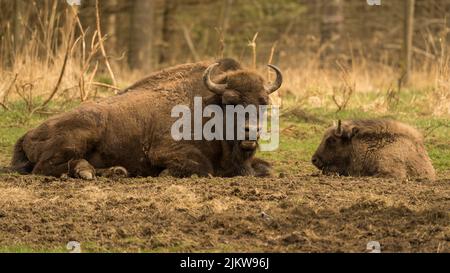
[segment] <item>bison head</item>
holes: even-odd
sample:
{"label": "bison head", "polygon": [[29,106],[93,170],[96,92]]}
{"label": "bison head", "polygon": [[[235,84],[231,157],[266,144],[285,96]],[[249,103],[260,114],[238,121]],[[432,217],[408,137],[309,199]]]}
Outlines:
{"label": "bison head", "polygon": [[312,158],[312,163],[325,174],[336,173],[342,175],[348,175],[348,169],[351,162],[352,150],[352,139],[358,132],[358,128],[350,125],[351,124],[343,124],[339,119],[338,124],[328,129],[325,134],[318,148]]}
{"label": "bison head", "polygon": [[[207,68],[204,73],[203,80],[206,87],[214,94],[211,99],[210,104],[216,104],[222,107],[226,116],[227,105],[248,107],[250,105],[255,106],[257,110],[260,105],[269,105],[269,95],[280,88],[283,80],[281,71],[273,65],[268,66],[275,71],[277,76],[275,81],[270,84],[266,84],[263,78],[258,74],[249,70],[241,69],[230,71],[219,76],[215,83],[211,78],[212,71],[220,64],[216,63]],[[260,133],[259,122],[250,123],[247,119],[245,123],[245,128],[240,128],[245,130],[246,140],[232,141],[235,147],[249,154],[253,154],[258,146],[257,140],[251,140],[247,138],[248,134],[251,129],[255,129]],[[255,125],[258,128],[250,128]]]}

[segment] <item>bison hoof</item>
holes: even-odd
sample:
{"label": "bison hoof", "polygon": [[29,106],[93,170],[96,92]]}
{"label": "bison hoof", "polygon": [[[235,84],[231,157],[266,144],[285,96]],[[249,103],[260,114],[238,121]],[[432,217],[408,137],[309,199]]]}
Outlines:
{"label": "bison hoof", "polygon": [[167,169],[163,170],[159,175],[159,177],[170,177],[171,175],[169,170]]}
{"label": "bison hoof", "polygon": [[96,172],[97,176],[109,178],[125,178],[129,176],[128,172],[125,168],[120,166],[115,166],[117,167],[113,167],[105,169],[96,169]]}
{"label": "bison hoof", "polygon": [[93,173],[89,170],[81,170],[83,171],[79,171],[77,175],[80,178],[86,180],[93,180],[95,177]]}
{"label": "bison hoof", "polygon": [[124,167],[120,167],[120,166],[118,167],[112,167],[110,170],[113,175],[117,177],[128,177],[128,172]]}

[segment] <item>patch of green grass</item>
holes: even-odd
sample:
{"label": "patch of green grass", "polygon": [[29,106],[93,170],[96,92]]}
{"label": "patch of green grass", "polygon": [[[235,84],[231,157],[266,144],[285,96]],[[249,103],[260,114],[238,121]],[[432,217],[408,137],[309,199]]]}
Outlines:
{"label": "patch of green grass", "polygon": [[68,251],[64,248],[50,248],[48,249],[44,248],[40,248],[25,246],[19,245],[17,246],[0,246],[0,253],[67,253]]}
{"label": "patch of green grass", "polygon": [[[66,249],[65,244],[59,244],[56,246],[46,246],[42,247],[36,246],[17,245],[9,246],[0,246],[0,253],[69,253],[69,250]],[[106,253],[123,252],[123,250],[117,249],[113,250],[100,246],[94,242],[81,242],[81,249],[83,253]]]}
{"label": "patch of green grass", "polygon": [[[8,163],[12,154],[14,145],[19,138],[29,130],[37,126],[49,117],[50,115],[45,115],[38,113],[31,115],[25,102],[23,101],[16,101],[9,104],[10,111],[0,110],[0,164],[4,165]],[[51,113],[54,112],[62,112],[70,110],[79,105],[79,102],[74,101],[69,103],[62,104],[57,102],[50,102],[46,109]],[[35,102],[36,105],[43,102],[41,98],[37,98]]]}
{"label": "patch of green grass", "polygon": [[[425,91],[404,90],[400,93],[398,104],[385,114],[372,111],[366,111],[355,105],[365,105],[385,94],[375,93],[355,94],[348,108],[337,113],[335,109],[325,108],[317,108],[303,109],[302,105],[295,103],[293,98],[285,99],[284,103],[290,108],[295,107],[302,110],[291,114],[286,114],[280,118],[281,133],[279,150],[272,152],[262,152],[258,155],[275,163],[276,172],[310,172],[315,169],[309,162],[314,152],[321,140],[325,129],[339,119],[392,118],[412,125],[419,129],[425,136],[425,144],[436,169],[440,171],[450,171],[450,117],[435,117],[428,114],[425,106],[420,102],[430,95]],[[10,104],[11,111],[0,110],[0,164],[5,165],[10,159],[13,147],[17,139],[30,129],[36,126],[50,116],[37,114],[30,117],[27,111],[27,107],[24,102],[20,101]],[[66,111],[76,107],[79,103],[75,101],[63,104],[54,101],[47,107],[51,110]]]}
{"label": "patch of green grass", "polygon": [[[402,111],[393,111],[386,113],[367,112],[358,108],[348,109],[338,112],[323,108],[315,108],[313,109],[304,109],[297,115],[287,115],[280,120],[280,127],[281,136],[279,149],[275,152],[260,153],[261,157],[276,163],[275,164],[275,170],[282,172],[309,172],[315,169],[309,163],[314,152],[317,148],[327,127],[331,126],[336,120],[382,118],[386,118],[398,120],[414,126],[422,132],[424,136],[424,140],[430,157],[437,171],[443,171],[448,172],[450,169],[450,118],[446,117],[436,117],[428,115],[423,115],[417,112],[416,108],[403,108]],[[305,116],[314,117],[318,121],[309,121]],[[406,98],[414,95],[405,95]]]}
{"label": "patch of green grass", "polygon": [[13,149],[13,147],[18,138],[19,138],[32,126],[36,124],[42,120],[39,116],[32,116],[30,120],[26,117],[28,116],[26,108],[25,103],[19,102],[10,105],[11,111],[0,111],[0,164],[4,165],[10,159]]}
{"label": "patch of green grass", "polygon": [[275,163],[274,165],[276,172],[291,173],[301,173],[314,170],[314,167],[309,162],[315,150],[320,143],[323,131],[325,127],[323,125],[303,123],[296,121],[282,119],[280,123],[280,134],[281,134],[279,147],[277,151],[273,152],[261,152],[260,156],[265,159]]}
{"label": "patch of green grass", "polygon": [[113,84],[113,82],[110,76],[105,74],[101,74],[103,75],[98,75],[96,78],[96,80],[97,82],[106,84],[111,85]]}

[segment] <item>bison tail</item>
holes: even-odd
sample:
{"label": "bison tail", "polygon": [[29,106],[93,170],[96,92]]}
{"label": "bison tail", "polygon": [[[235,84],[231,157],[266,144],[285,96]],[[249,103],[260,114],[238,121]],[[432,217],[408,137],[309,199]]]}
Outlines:
{"label": "bison tail", "polygon": [[15,144],[13,157],[11,163],[11,171],[17,172],[20,174],[29,174],[31,173],[34,166],[34,165],[28,158],[23,148],[23,143],[26,135],[24,135]]}

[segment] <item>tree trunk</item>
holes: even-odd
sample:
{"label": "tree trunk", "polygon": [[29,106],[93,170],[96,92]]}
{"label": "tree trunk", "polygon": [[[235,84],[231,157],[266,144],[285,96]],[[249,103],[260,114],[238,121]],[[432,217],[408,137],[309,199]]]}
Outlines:
{"label": "tree trunk", "polygon": [[414,12],[415,0],[404,0],[405,5],[404,8],[405,13],[404,26],[404,31],[403,62],[404,68],[403,75],[403,79],[402,84],[408,84],[410,80],[411,74],[412,52],[413,43],[414,21]]}
{"label": "tree trunk", "polygon": [[176,24],[174,16],[177,6],[176,0],[164,0],[164,6],[162,22],[162,38],[161,45],[158,62],[161,64],[171,62],[171,53],[170,49],[171,49],[170,45],[172,37],[174,33],[175,24]]}
{"label": "tree trunk", "polygon": [[17,1],[13,1],[14,8],[13,23],[13,42],[14,52],[16,53],[20,51],[22,45],[23,27],[23,12],[24,14],[23,4],[22,0],[15,0]]}
{"label": "tree trunk", "polygon": [[[86,42],[87,49],[88,51],[92,41],[93,35],[96,29],[95,6],[95,1],[93,0],[83,0],[81,6],[79,10],[79,15],[82,26],[84,29],[84,31],[87,31]],[[80,35],[79,30],[77,30],[77,35]]]}
{"label": "tree trunk", "polygon": [[116,39],[116,45],[115,43],[116,52],[118,56],[122,56],[124,53],[127,57],[127,62],[129,57],[129,45],[131,37],[131,31],[130,31],[132,12],[133,4],[132,6],[133,1],[129,1],[125,5],[122,0],[120,0],[121,6],[120,12],[116,12],[116,18],[114,26]]}
{"label": "tree trunk", "polygon": [[342,32],[344,23],[343,6],[343,0],[324,0],[322,3],[322,18],[320,26],[321,41],[321,58],[324,62],[327,56],[338,56],[341,52],[341,44]]}
{"label": "tree trunk", "polygon": [[138,0],[133,0],[131,8],[130,27],[129,52],[128,63],[131,69],[143,69],[150,70],[153,66],[153,47],[154,5],[154,1]]}

